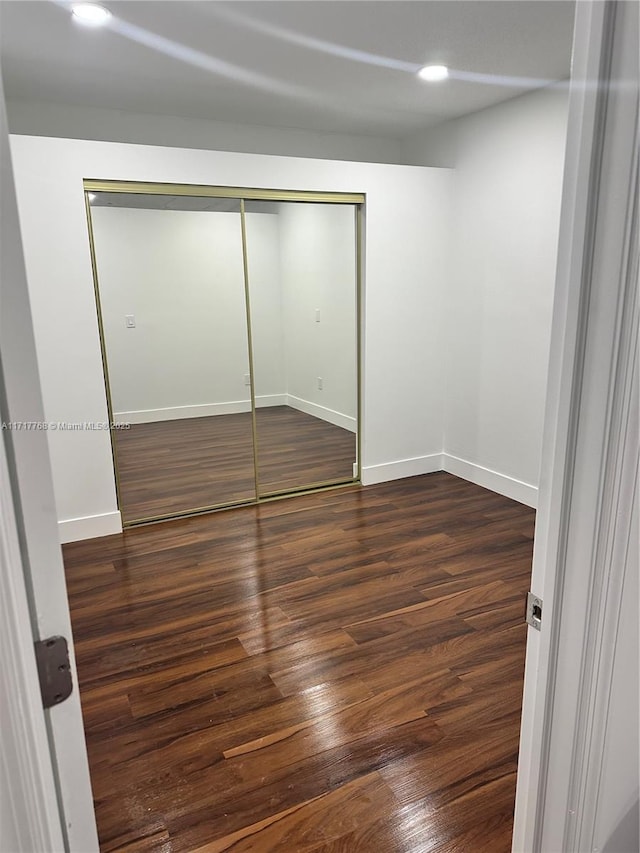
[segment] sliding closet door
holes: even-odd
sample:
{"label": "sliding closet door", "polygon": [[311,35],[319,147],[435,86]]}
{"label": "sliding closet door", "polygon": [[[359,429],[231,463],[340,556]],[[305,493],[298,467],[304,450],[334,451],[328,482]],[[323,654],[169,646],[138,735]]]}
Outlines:
{"label": "sliding closet door", "polygon": [[245,220],[256,414],[258,495],[262,496],[352,480],[357,474],[357,426],[358,400],[356,210],[352,204],[245,201]]}
{"label": "sliding closet door", "polygon": [[120,509],[125,523],[195,511],[205,508],[255,500],[256,495],[240,200],[140,194],[98,192],[89,194],[95,266],[112,419],[123,427],[112,430]]}

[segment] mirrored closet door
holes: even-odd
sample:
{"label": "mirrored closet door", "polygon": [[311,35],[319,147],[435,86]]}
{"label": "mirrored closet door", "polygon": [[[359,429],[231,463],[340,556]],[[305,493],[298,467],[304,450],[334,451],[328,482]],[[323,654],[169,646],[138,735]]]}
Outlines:
{"label": "mirrored closet door", "polygon": [[125,525],[241,504],[358,479],[358,305],[360,197],[332,196],[320,201],[310,194],[271,192],[261,199],[258,191],[86,181],[85,191],[107,395],[113,429],[112,442],[119,505]]}
{"label": "mirrored closet door", "polygon": [[353,479],[357,472],[357,322],[356,210],[352,205],[282,202],[247,201],[245,207],[256,410],[257,465],[258,491],[261,496]]}

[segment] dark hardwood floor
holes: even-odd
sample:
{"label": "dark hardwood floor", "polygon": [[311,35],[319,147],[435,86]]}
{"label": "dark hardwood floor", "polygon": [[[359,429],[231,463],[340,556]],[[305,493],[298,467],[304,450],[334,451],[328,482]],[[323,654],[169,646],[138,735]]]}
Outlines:
{"label": "dark hardwood floor", "polygon": [[[130,429],[114,431],[119,477],[121,511],[125,521],[169,515],[214,505],[256,500],[251,412],[236,414],[135,424]],[[257,409],[256,415],[259,457],[258,469],[261,495],[287,489],[299,489],[311,484],[351,479],[356,455],[356,435],[351,432],[286,406]]]}
{"label": "dark hardwood floor", "polygon": [[122,534],[63,546],[99,834],[103,851],[338,853],[504,853],[510,850],[525,651],[524,597],[529,584],[534,511],[448,474],[438,473],[365,488],[352,487],[133,529]]}

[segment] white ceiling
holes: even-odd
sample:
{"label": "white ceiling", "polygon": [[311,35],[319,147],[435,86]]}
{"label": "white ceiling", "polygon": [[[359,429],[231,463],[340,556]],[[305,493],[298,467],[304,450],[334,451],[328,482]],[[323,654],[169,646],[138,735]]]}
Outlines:
{"label": "white ceiling", "polygon": [[[64,2],[5,0],[0,5],[0,55],[7,98],[117,109],[135,112],[333,132],[362,133],[396,137],[481,109],[569,75],[574,3],[557,0],[349,0],[316,0],[211,2],[207,0],[103,0],[114,16],[108,28],[86,28],[72,20]],[[425,63],[446,63],[452,70],[452,78],[440,84],[425,84],[414,72]]]}

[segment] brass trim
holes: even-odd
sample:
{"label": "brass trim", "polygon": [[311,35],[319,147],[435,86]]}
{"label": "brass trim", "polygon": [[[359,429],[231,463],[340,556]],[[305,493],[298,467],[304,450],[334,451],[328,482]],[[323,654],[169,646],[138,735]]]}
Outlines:
{"label": "brass trim", "polygon": [[257,500],[241,501],[235,501],[231,503],[219,504],[173,514],[146,518],[129,522],[123,525],[123,529],[128,529],[178,519],[194,517],[209,513],[225,511],[229,509],[258,508],[264,504],[304,495],[357,486],[362,486],[358,480],[331,482],[324,485],[307,487],[275,493]]}
{"label": "brass trim", "polygon": [[357,482],[353,477],[345,477],[336,479],[306,483],[304,485],[291,487],[286,489],[276,489],[264,493],[263,499],[272,498],[302,491],[316,491],[314,490],[329,488],[333,486],[353,484]]}
{"label": "brass trim", "polygon": [[299,488],[270,494],[255,504],[260,507],[260,504],[272,502],[298,496],[317,493],[323,491],[327,491],[361,485],[359,481],[352,480],[346,481],[332,481],[322,484],[301,487]]}
{"label": "brass trim", "polygon": [[168,513],[124,521],[123,519],[123,529],[153,523],[161,522],[179,518],[201,515],[211,512],[224,510],[228,508],[238,508],[244,506],[256,506],[258,502],[254,497],[250,498],[192,508],[180,512],[172,513]]}
{"label": "brass trim", "polygon": [[116,446],[113,425],[114,421],[112,399],[110,385],[107,353],[102,310],[100,295],[94,234],[90,203],[87,189],[84,193],[89,240],[89,246],[97,316],[103,372],[109,423],[109,430],[117,505],[124,528],[124,521],[122,517],[121,488]]}
{"label": "brass trim", "polygon": [[361,193],[346,193],[317,191],[285,190],[182,184],[126,181],[114,181],[95,179],[85,179],[83,183],[85,191],[161,195],[179,195],[201,197],[211,197],[234,198],[250,200],[259,200],[300,201],[345,204],[364,204],[365,196]]}
{"label": "brass trim", "polygon": [[363,230],[363,204],[358,204],[355,209],[356,225],[356,342],[357,352],[356,356],[357,386],[357,416],[356,475],[353,480],[361,481],[362,465],[362,395],[363,391],[362,384],[362,355],[363,343],[362,326],[364,314],[363,309],[363,258],[364,250],[363,241],[364,237]]}
{"label": "brass trim", "polygon": [[247,332],[247,340],[249,364],[250,387],[254,467],[255,493],[257,502],[260,498],[258,454],[258,443],[256,409],[255,386],[251,313],[247,243],[245,209],[244,199],[240,198],[240,209],[242,244],[244,280],[245,304]]}

